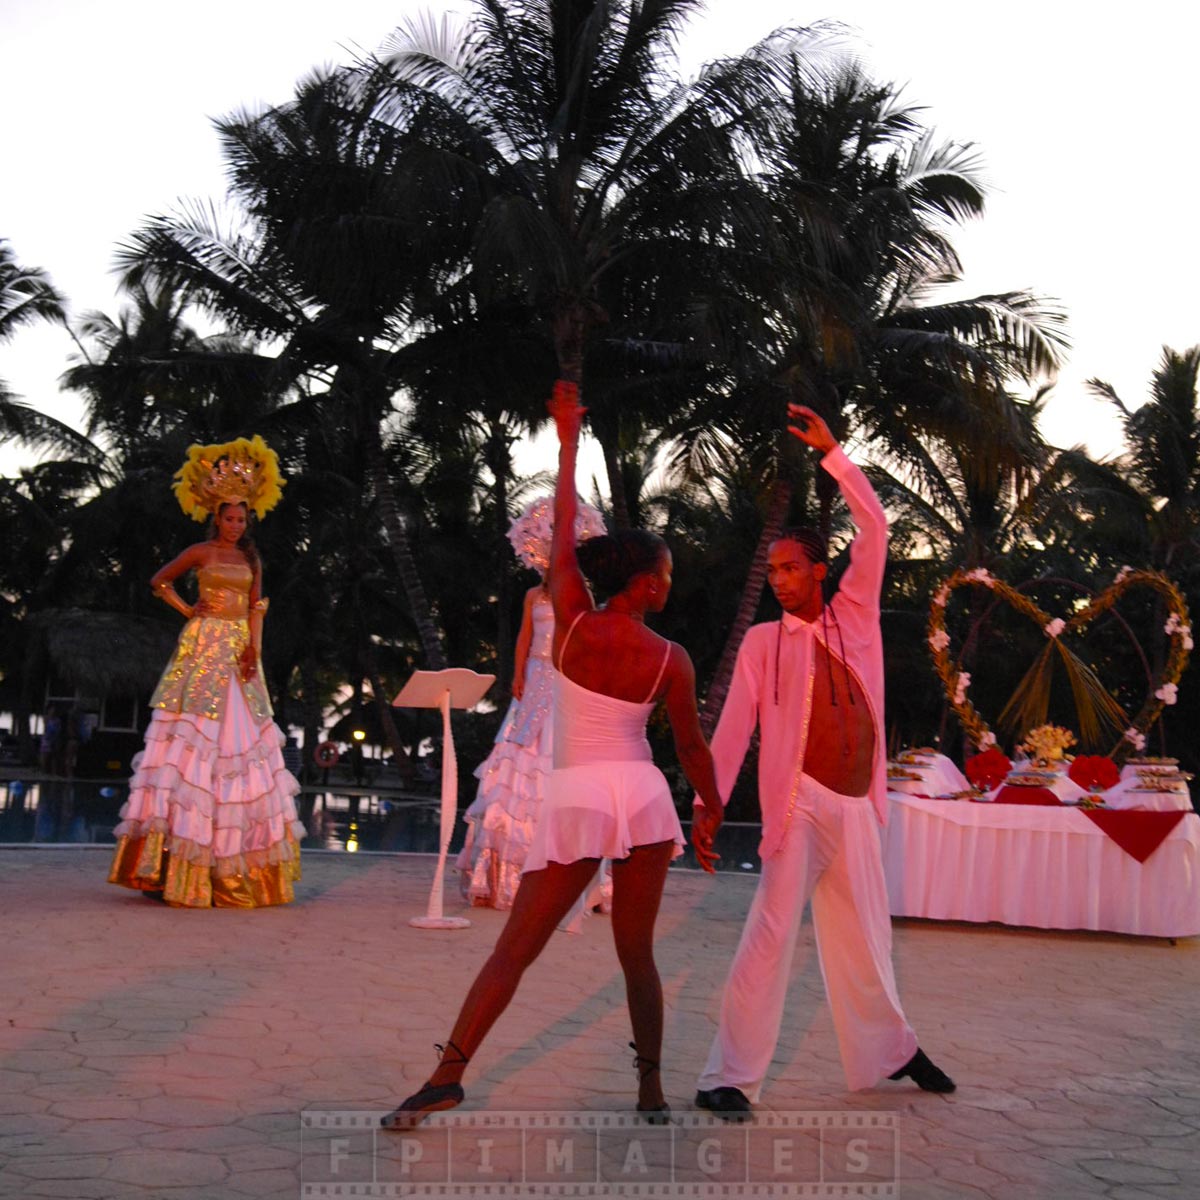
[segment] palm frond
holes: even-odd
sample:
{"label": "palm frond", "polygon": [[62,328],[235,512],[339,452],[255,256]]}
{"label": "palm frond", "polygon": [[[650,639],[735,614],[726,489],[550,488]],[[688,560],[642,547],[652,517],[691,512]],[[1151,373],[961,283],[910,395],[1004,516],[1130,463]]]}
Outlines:
{"label": "palm frond", "polygon": [[104,452],[88,438],[66,423],[14,397],[0,399],[0,444],[14,441],[29,449],[41,452],[52,451],[57,455],[73,458],[97,467],[103,462]]}
{"label": "palm frond", "polygon": [[1054,647],[1055,639],[1050,639],[1043,647],[1035,660],[1020,681],[1002,710],[998,719],[998,726],[1015,736],[1045,723],[1049,710],[1052,680]]}
{"label": "palm frond", "polygon": [[1088,665],[1058,639],[1054,640],[1064,664],[1074,699],[1081,744],[1096,751],[1107,742],[1111,742],[1114,734],[1119,735],[1128,725],[1128,715]]}

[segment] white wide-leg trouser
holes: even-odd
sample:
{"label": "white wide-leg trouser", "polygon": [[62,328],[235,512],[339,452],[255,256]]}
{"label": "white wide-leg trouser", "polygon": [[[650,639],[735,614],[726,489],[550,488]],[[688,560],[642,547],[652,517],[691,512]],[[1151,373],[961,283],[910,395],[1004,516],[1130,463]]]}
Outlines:
{"label": "white wide-leg trouser", "polygon": [[778,1040],[793,957],[805,904],[811,896],[818,953],[848,1089],[867,1089],[905,1064],[917,1050],[917,1040],[900,1007],[891,957],[891,923],[875,812],[868,797],[845,797],[804,776],[791,823],[779,850],[763,862],[762,874],[724,990],[718,1030],[698,1086],[704,1090],[733,1085],[757,1103]]}

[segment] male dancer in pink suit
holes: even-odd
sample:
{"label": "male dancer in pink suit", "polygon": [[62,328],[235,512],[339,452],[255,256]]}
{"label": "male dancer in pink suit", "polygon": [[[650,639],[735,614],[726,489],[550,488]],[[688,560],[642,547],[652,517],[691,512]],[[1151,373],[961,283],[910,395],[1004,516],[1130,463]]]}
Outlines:
{"label": "male dancer in pink suit", "polygon": [[857,529],[848,566],[829,605],[824,604],[822,582],[827,572],[825,543],[814,530],[787,531],[770,547],[768,580],[784,611],[780,620],[752,626],[739,650],[735,674],[712,744],[719,793],[726,804],[756,723],[760,731],[759,790],[763,827],[762,874],[725,989],[718,1028],[695,1102],[727,1119],[742,1119],[759,1097],[779,1035],[792,957],[804,907],[811,895],[819,957],[849,1089],[871,1088],[880,1078],[911,1077],[922,1089],[949,1093],[956,1086],[920,1049],[899,1003],[891,958],[891,924],[876,821],[886,820],[886,767],[883,718],[884,674],[879,601],[887,548],[887,519],[865,476],[846,456],[821,418],[805,406],[789,405],[790,433],[822,454],[821,466],[837,480]]}

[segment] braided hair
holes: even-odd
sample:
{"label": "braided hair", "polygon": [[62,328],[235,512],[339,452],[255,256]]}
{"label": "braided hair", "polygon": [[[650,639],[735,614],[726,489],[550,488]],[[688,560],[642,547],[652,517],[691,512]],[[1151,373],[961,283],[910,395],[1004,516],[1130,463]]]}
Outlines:
{"label": "braided hair", "polygon": [[812,564],[828,564],[828,545],[824,537],[816,530],[810,527],[787,527],[773,541],[794,541],[801,547]]}

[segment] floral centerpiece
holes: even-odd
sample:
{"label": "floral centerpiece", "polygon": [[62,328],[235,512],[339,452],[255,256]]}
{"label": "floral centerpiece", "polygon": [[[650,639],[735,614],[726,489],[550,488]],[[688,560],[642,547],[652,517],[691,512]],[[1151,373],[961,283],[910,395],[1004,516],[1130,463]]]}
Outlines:
{"label": "floral centerpiece", "polygon": [[1016,747],[1039,765],[1046,765],[1062,761],[1066,756],[1067,749],[1076,744],[1076,738],[1070,730],[1060,726],[1049,724],[1043,724],[1028,731],[1023,742]]}

